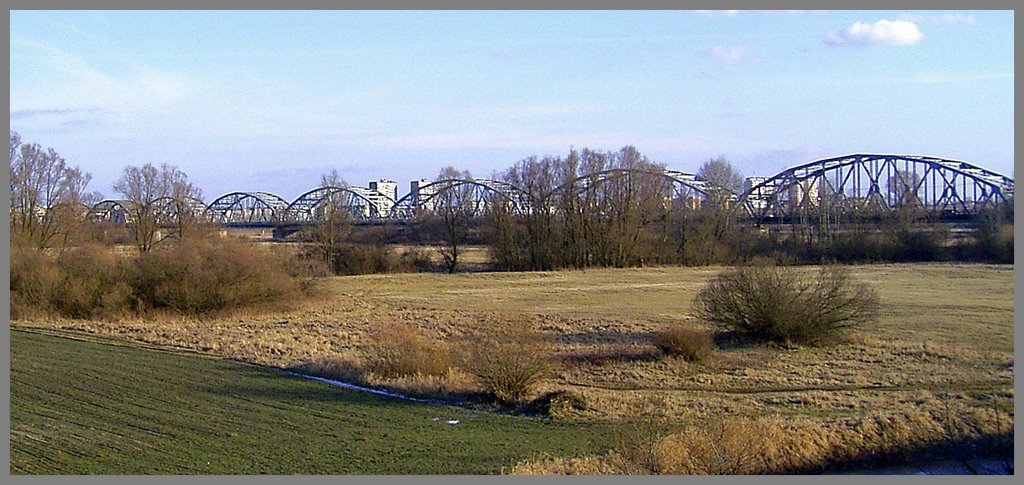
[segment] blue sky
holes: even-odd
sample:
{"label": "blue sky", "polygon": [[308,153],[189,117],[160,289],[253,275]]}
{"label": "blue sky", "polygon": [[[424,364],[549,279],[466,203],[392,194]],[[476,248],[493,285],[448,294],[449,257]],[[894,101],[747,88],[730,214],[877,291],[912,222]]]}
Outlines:
{"label": "blue sky", "polygon": [[70,162],[93,174],[91,189],[116,198],[111,186],[126,165],[170,163],[184,170],[203,191],[206,202],[234,190],[268,190],[290,200],[317,185],[321,175],[335,168],[348,183],[362,186],[378,178],[395,179],[404,195],[411,179],[432,178],[447,164],[486,178],[531,155],[563,155],[573,146],[612,151],[632,144],[651,159],[674,169],[693,172],[706,159],[724,155],[745,175],[769,175],[802,162],[856,152],[934,155],[971,162],[1013,176],[1013,11],[831,11],[11,11],[10,16],[10,125],[26,141],[54,148]]}

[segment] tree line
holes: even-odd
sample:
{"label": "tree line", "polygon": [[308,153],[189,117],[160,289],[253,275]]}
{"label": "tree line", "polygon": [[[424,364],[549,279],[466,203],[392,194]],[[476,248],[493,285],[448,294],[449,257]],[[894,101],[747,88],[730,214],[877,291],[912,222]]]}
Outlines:
{"label": "tree line", "polygon": [[[972,259],[1003,262],[1012,261],[1012,206],[993,211],[976,220],[972,241],[954,241],[946,228],[919,223],[914,204],[903,204],[901,210],[869,222],[838,224],[828,218],[808,218],[795,222],[788,233],[771,232],[737,220],[732,196],[742,191],[743,175],[724,157],[707,159],[695,173],[706,185],[699,194],[665,176],[666,167],[647,158],[632,145],[614,151],[572,148],[565,155],[524,158],[491,178],[518,188],[521,200],[469,183],[442,185],[427,207],[420,209],[410,225],[366,228],[355,225],[343,193],[330,194],[316,208],[316,223],[297,234],[298,240],[308,244],[302,255],[336,274],[423,270],[431,266],[422,250],[390,255],[386,246],[395,241],[435,247],[445,271],[454,272],[463,266],[466,244],[487,245],[494,268],[505,270],[550,270],[568,268],[730,264],[761,257],[797,262],[923,261],[951,259]],[[37,248],[62,247],[96,238],[96,224],[83,224],[82,211],[101,197],[87,190],[91,175],[71,165],[53,150],[22,142],[17,133],[11,132],[11,239]],[[202,193],[177,166],[126,166],[112,188],[127,201],[127,240],[143,254],[167,240],[179,241],[207,231],[190,204]],[[434,180],[474,180],[471,172],[450,166],[442,168]],[[346,187],[348,183],[335,171],[321,176],[322,186]]]}

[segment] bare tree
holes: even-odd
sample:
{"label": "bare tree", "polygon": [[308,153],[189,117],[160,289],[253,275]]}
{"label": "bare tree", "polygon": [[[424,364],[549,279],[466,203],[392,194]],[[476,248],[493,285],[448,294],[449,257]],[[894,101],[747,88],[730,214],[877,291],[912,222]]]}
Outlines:
{"label": "bare tree", "polygon": [[699,168],[696,175],[700,178],[708,182],[712,187],[712,195],[719,197],[727,197],[733,194],[737,194],[741,192],[743,188],[743,177],[741,173],[734,169],[731,163],[725,158],[720,156],[716,158],[706,160]]}
{"label": "bare tree", "polygon": [[664,209],[665,197],[668,182],[660,175],[665,170],[664,166],[651,162],[631,145],[623,148],[615,155],[613,168],[622,169],[621,175],[607,178],[600,186],[605,208],[600,212],[605,214],[605,229],[600,233],[604,236],[603,255],[598,259],[603,260],[603,264],[619,267],[641,263],[644,236],[651,223],[658,220],[660,212]]}
{"label": "bare tree", "polygon": [[64,245],[82,220],[84,205],[98,199],[98,194],[84,192],[92,176],[76,167],[68,166],[64,158],[51,148],[45,149],[37,144],[23,144],[19,135],[12,130],[10,152],[10,220],[12,235],[38,248],[50,247],[56,238],[61,237]]}
{"label": "bare tree", "polygon": [[562,160],[550,157],[541,158],[530,157],[520,161],[503,174],[502,179],[507,182],[522,189],[530,208],[518,218],[521,223],[519,227],[523,233],[520,243],[525,244],[526,266],[533,270],[551,270],[556,266],[559,249],[559,235],[556,227],[554,191],[557,179],[556,170]]}
{"label": "bare tree", "polygon": [[[474,194],[476,188],[473,184],[452,182],[438,187],[434,200],[433,209],[428,216],[428,225],[438,227],[440,231],[439,248],[449,273],[455,273],[462,250],[462,244],[466,237],[471,220],[477,215],[477,209],[475,205]],[[447,166],[440,171],[434,182],[453,181],[473,181],[472,176],[469,171],[460,171],[453,167]]]}
{"label": "bare tree", "polygon": [[[201,191],[190,182],[186,174],[173,166],[164,163],[158,168],[149,163],[141,167],[129,166],[124,168],[121,176],[112,187],[128,201],[127,207],[130,229],[136,246],[140,252],[148,252],[157,244],[170,237],[181,237],[190,232],[188,228],[193,227],[195,220],[191,205],[192,199],[201,199]],[[169,204],[172,214],[171,220],[165,220]],[[162,231],[161,225],[168,225],[170,230],[166,232]]]}
{"label": "bare tree", "polygon": [[[327,265],[331,271],[338,272],[340,267],[341,247],[351,235],[352,228],[351,224],[352,220],[351,214],[345,202],[345,192],[338,191],[330,194],[317,206],[316,223],[313,229],[312,237],[314,245],[321,258]],[[321,176],[320,187],[348,188],[349,184],[338,174],[337,169]]]}
{"label": "bare tree", "polygon": [[724,242],[729,236],[733,228],[732,209],[731,205],[733,195],[742,191],[743,175],[734,169],[731,163],[723,157],[718,157],[704,162],[698,170],[697,175],[710,185],[707,199],[701,208],[700,226],[696,232],[702,252],[706,253],[701,259],[718,259]]}

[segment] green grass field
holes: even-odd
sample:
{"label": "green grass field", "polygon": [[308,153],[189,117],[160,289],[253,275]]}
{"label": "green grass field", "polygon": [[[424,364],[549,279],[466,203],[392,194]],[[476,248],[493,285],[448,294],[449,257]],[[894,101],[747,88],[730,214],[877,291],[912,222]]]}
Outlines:
{"label": "green grass field", "polygon": [[494,474],[521,461],[539,456],[570,456],[600,451],[610,446],[610,428],[478,412],[457,407],[412,403],[351,391],[287,375],[272,369],[197,356],[134,348],[13,330],[11,335],[10,453],[12,474]]}

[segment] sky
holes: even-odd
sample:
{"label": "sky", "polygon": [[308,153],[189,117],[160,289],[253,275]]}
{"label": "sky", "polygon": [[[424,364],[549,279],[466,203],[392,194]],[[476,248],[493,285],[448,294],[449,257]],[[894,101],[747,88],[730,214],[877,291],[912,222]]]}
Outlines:
{"label": "sky", "polygon": [[614,152],[630,144],[648,158],[678,171],[695,172],[703,161],[723,156],[745,175],[767,176],[809,161],[854,153],[925,155],[965,161],[1013,177],[1013,11],[342,11],[10,11],[10,126],[25,142],[50,147],[93,177],[89,189],[117,199],[112,186],[126,166],[170,164],[179,168],[200,188],[207,203],[232,191],[270,191],[289,201],[319,186],[320,176],[335,169],[348,184],[367,187],[369,180],[392,179],[404,196],[412,179],[433,178],[448,165],[487,179],[530,156],[564,156],[573,147]]}

